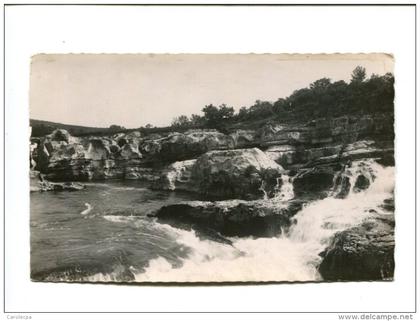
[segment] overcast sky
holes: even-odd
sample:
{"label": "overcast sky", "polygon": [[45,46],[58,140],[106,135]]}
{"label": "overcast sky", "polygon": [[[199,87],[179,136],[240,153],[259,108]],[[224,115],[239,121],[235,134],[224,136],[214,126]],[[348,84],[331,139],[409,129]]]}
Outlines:
{"label": "overcast sky", "polygon": [[333,80],[349,80],[352,70],[358,65],[365,67],[368,75],[375,73],[380,75],[393,71],[393,59],[386,55],[337,55],[331,56],[319,55],[149,55],[38,55],[33,57],[31,67],[30,112],[31,118],[78,125],[105,127],[115,124],[131,128],[142,126],[148,123],[158,126],[169,125],[175,116],[182,115],[201,114],[201,108],[210,103],[217,105],[224,103],[238,110],[242,106],[251,106],[256,99],[272,101],[288,96],[296,89],[306,87],[312,82],[320,78],[327,77]]}

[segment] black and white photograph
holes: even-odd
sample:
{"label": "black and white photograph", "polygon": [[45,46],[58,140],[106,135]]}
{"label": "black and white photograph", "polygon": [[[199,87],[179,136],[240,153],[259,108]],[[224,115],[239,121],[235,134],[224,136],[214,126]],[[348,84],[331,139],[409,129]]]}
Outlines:
{"label": "black and white photograph", "polygon": [[394,169],[394,81],[394,57],[391,52],[359,54],[38,54],[31,57],[29,103],[30,113],[28,145],[30,188],[30,279],[34,282],[142,283],[189,283],[393,281],[395,264]]}
{"label": "black and white photograph", "polygon": [[25,2],[14,0],[3,5],[3,105],[3,167],[3,264],[3,309],[0,320],[216,320],[415,320],[417,315],[418,227],[417,213],[418,187],[417,37],[416,4],[410,3],[312,2],[245,1],[163,2]]}

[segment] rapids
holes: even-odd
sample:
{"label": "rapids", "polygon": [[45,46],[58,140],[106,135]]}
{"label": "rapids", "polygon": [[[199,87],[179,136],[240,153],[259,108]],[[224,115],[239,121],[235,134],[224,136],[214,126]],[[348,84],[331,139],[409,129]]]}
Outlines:
{"label": "rapids", "polygon": [[[67,280],[70,274],[72,279],[96,282],[117,281],[152,282],[175,282],[294,281],[320,281],[321,277],[316,270],[322,258],[318,255],[324,250],[335,233],[356,225],[370,216],[373,210],[381,214],[383,201],[392,196],[394,188],[394,168],[381,166],[369,158],[353,163],[336,176],[348,177],[348,195],[338,197],[343,184],[337,184],[326,198],[308,203],[294,217],[294,225],[279,237],[267,238],[245,238],[231,237],[232,245],[199,238],[193,230],[181,230],[146,217],[147,213],[164,205],[194,199],[192,195],[172,192],[157,192],[133,185],[91,184],[87,190],[66,194],[69,198],[62,197],[63,194],[39,195],[31,198],[32,206],[31,220],[32,268],[33,279]],[[280,207],[294,198],[292,177],[283,174],[279,179],[277,194],[270,202],[278,202]],[[362,174],[369,179],[369,188],[359,192],[355,185],[358,174]],[[88,217],[78,214],[84,203],[92,204],[93,208]]]}

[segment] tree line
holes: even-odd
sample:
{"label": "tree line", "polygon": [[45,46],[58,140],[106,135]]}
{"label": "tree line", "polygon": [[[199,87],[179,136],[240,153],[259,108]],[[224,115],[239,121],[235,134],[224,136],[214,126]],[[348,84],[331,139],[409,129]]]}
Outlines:
{"label": "tree line", "polygon": [[390,72],[382,76],[373,74],[367,79],[366,74],[366,69],[361,66],[357,66],[352,73],[350,82],[340,81],[333,82],[328,78],[323,78],[311,83],[308,87],[296,90],[289,96],[285,98],[280,98],[274,102],[257,100],[252,106],[240,108],[236,114],[233,107],[223,104],[219,106],[207,105],[202,109],[202,115],[193,114],[190,117],[183,115],[174,118],[170,127],[177,129],[200,128],[211,128],[222,129],[231,123],[259,120],[268,118],[281,120],[304,119],[323,117],[335,117],[348,114],[352,115],[378,113],[393,112],[394,88],[394,77]]}

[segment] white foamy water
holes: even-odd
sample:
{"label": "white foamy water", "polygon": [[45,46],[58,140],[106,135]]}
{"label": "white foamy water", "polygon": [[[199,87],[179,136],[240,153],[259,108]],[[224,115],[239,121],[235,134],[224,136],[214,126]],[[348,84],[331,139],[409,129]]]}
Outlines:
{"label": "white foamy water", "polygon": [[[275,194],[274,200],[280,201],[282,202],[286,202],[294,198],[294,193],[293,189],[292,178],[285,174],[282,174],[281,177],[277,178],[277,187],[276,185],[275,190],[276,196]],[[270,199],[265,189],[265,181],[262,181],[261,185],[259,189],[259,190],[263,192],[263,198],[264,200],[268,200]]]}
{"label": "white foamy water", "polygon": [[[347,198],[341,199],[332,196],[309,204],[295,215],[296,223],[290,230],[288,234],[277,238],[232,238],[233,246],[218,243],[210,241],[201,241],[193,232],[176,229],[167,225],[162,225],[162,228],[177,234],[177,242],[193,248],[192,254],[186,259],[181,268],[174,268],[168,261],[161,257],[150,261],[144,273],[137,273],[134,281],[177,281],[181,282],[202,281],[315,281],[321,279],[316,268],[320,261],[319,253],[324,250],[335,233],[356,225],[360,223],[370,215],[369,210],[384,211],[378,208],[385,199],[391,197],[394,186],[394,167],[385,168],[370,160],[354,162],[344,173],[350,177],[351,191]],[[357,193],[352,191],[357,175],[361,173],[365,174],[368,169],[371,185],[367,190]],[[282,201],[293,197],[293,190],[290,178],[285,176],[280,191]]]}
{"label": "white foamy water", "polygon": [[86,209],[81,212],[80,214],[83,215],[88,215],[86,214],[90,213],[93,208],[89,203],[85,203],[84,205],[86,206]]}
{"label": "white foamy water", "polygon": [[277,184],[278,186],[281,182],[281,186],[278,190],[276,194],[276,199],[277,199],[284,202],[288,201],[294,198],[293,182],[292,178],[285,174],[282,174],[280,178],[278,180]]}
{"label": "white foamy water", "polygon": [[118,223],[126,223],[131,220],[131,221],[136,220],[138,220],[138,218],[134,216],[129,216],[111,215],[105,215],[101,217],[108,221]]}
{"label": "white foamy water", "polygon": [[[384,212],[380,207],[384,200],[392,196],[394,185],[394,167],[389,167],[385,168],[376,163],[363,161],[364,162],[354,162],[349,172],[354,174],[350,180],[351,186],[350,194],[344,199],[329,197],[325,199],[314,202],[304,207],[295,217],[297,223],[292,228],[289,233],[289,237],[292,242],[305,244],[305,256],[308,262],[312,262],[319,263],[319,258],[318,253],[325,249],[329,241],[336,232],[341,231],[361,223],[371,215],[372,210],[378,213]],[[374,176],[376,177],[367,190],[357,193],[352,191],[356,179],[355,174],[365,173],[367,167],[371,175],[368,179],[372,180]]]}
{"label": "white foamy water", "polygon": [[[306,258],[301,255],[304,251],[298,248],[302,246],[299,242],[294,244],[289,238],[264,238],[254,239],[250,238],[236,239],[233,246],[207,241],[199,240],[193,233],[174,229],[174,232],[179,233],[177,241],[193,248],[193,253],[185,260],[181,268],[173,268],[169,262],[161,257],[150,261],[144,273],[136,274],[135,281],[139,282],[158,281],[168,282],[172,281],[185,282],[204,281],[208,282],[233,281],[268,281],[279,280],[292,281],[316,279],[316,270],[306,264]],[[292,256],[290,250],[294,251]]]}

